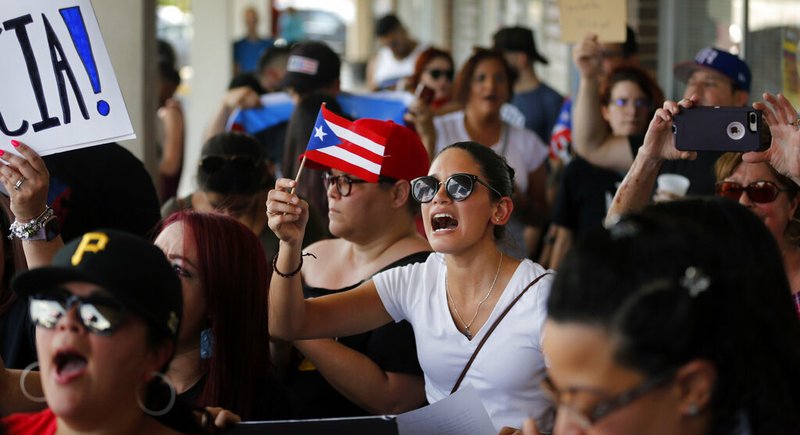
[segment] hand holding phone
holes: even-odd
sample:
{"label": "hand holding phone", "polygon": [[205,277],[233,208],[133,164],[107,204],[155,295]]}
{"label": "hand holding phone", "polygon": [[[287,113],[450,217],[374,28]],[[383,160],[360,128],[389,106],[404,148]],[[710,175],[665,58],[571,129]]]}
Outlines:
{"label": "hand holding phone", "polygon": [[432,103],[435,96],[435,90],[425,85],[424,83],[420,82],[417,87],[415,91],[415,97],[416,97],[423,101],[426,105],[430,105]]}
{"label": "hand holding phone", "polygon": [[675,140],[675,148],[681,151],[729,151],[738,152],[761,151],[769,147],[771,140],[768,126],[763,122],[762,111],[746,107],[696,107],[684,109],[673,118],[673,133]]}

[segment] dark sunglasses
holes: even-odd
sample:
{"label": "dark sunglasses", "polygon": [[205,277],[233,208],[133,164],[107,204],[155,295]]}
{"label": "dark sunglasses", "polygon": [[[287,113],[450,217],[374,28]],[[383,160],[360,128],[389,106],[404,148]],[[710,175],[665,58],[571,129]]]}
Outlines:
{"label": "dark sunglasses", "polygon": [[585,410],[579,410],[564,401],[565,396],[571,396],[582,391],[578,389],[573,389],[563,392],[558,389],[546,374],[541,384],[543,390],[549,395],[559,408],[565,408],[580,420],[580,424],[584,429],[588,429],[602,419],[614,412],[625,407],[646,394],[662,386],[674,378],[674,371],[670,370],[658,375],[647,379],[635,386],[619,394],[599,402],[590,408]]}
{"label": "dark sunglasses", "polygon": [[442,76],[446,77],[448,80],[452,81],[454,76],[454,71],[450,69],[445,70],[439,69],[431,69],[427,71],[434,80],[438,80]]}
{"label": "dark sunglasses", "polygon": [[756,203],[770,203],[774,201],[780,193],[787,190],[779,188],[775,183],[768,181],[756,181],[744,186],[738,183],[730,181],[721,181],[716,184],[716,195],[738,201],[743,191],[746,192],[750,200]]}
{"label": "dark sunglasses", "polygon": [[[340,196],[345,197],[351,193],[352,184],[359,184],[368,183],[368,181],[361,179],[353,179],[348,176],[343,174],[339,175],[336,175],[326,172],[322,174],[323,185],[327,192],[331,184],[334,184]],[[380,176],[378,183],[395,183],[397,180],[387,177]]]}
{"label": "dark sunglasses", "polygon": [[482,180],[476,175],[464,173],[457,173],[452,175],[442,182],[432,176],[425,176],[416,178],[411,181],[412,195],[415,200],[421,203],[427,203],[432,201],[439,189],[440,185],[444,184],[446,193],[453,201],[462,201],[466,199],[470,196],[474,189],[475,182],[483,185],[492,191],[499,197],[503,196],[500,192]]}
{"label": "dark sunglasses", "polygon": [[206,156],[200,161],[199,168],[205,173],[210,175],[215,173],[221,169],[224,165],[228,164],[238,171],[250,171],[258,166],[258,160],[248,156]]}
{"label": "dark sunglasses", "polygon": [[78,318],[83,326],[89,331],[95,334],[104,336],[109,335],[123,323],[126,317],[126,312],[119,302],[113,298],[95,294],[85,297],[74,296],[66,290],[59,290],[54,293],[32,296],[29,302],[29,311],[31,318],[35,325],[48,329],[54,329],[60,318],[64,316],[73,306],[77,305]]}

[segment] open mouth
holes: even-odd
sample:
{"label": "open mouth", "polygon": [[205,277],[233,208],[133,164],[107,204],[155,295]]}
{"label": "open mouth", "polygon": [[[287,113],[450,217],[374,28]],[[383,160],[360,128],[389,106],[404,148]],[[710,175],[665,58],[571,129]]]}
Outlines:
{"label": "open mouth", "polygon": [[82,375],[86,369],[87,361],[85,357],[75,352],[69,351],[59,351],[55,356],[53,361],[56,368],[56,380],[60,383],[65,383]]}
{"label": "open mouth", "polygon": [[434,232],[444,231],[451,230],[455,229],[458,225],[458,221],[450,215],[445,213],[440,213],[434,215],[431,219],[431,225]]}

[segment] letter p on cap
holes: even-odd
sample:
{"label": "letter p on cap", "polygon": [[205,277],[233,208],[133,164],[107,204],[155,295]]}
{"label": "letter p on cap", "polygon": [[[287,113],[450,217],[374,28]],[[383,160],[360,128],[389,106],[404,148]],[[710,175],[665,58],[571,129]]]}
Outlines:
{"label": "letter p on cap", "polygon": [[91,232],[85,234],[75,252],[71,258],[71,264],[75,266],[79,265],[83,258],[84,253],[89,252],[96,253],[104,250],[108,242],[108,237],[106,234],[98,232]]}

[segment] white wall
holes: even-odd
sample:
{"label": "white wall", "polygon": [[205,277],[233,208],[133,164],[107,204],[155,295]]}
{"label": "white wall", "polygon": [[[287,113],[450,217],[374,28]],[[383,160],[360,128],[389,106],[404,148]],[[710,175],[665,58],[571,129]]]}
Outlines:
{"label": "white wall", "polygon": [[187,194],[195,189],[194,179],[201,147],[203,131],[214,112],[220,103],[231,77],[232,42],[234,37],[230,30],[233,12],[228,1],[214,0],[192,0],[192,11],[194,18],[194,35],[190,51],[190,60],[193,70],[193,76],[187,83],[187,96],[184,102],[184,111],[186,119],[186,135],[184,165],[179,191],[179,195]]}
{"label": "white wall", "polygon": [[139,158],[147,163],[149,168],[153,168],[155,164],[155,147],[145,145],[154,143],[154,119],[156,107],[154,86],[155,68],[149,53],[155,53],[155,0],[130,1],[106,0],[93,0],[93,5],[105,43],[137,137],[137,138],[119,143]]}

